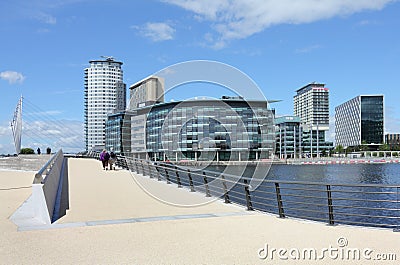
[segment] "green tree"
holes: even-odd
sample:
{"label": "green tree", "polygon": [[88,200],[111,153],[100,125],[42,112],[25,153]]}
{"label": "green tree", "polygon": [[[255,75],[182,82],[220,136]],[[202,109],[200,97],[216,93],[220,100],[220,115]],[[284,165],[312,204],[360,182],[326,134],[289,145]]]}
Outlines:
{"label": "green tree", "polygon": [[20,150],[20,154],[34,154],[34,150],[31,148],[23,148]]}
{"label": "green tree", "polygon": [[388,144],[383,144],[379,146],[379,151],[390,151],[390,148]]}
{"label": "green tree", "polygon": [[337,145],[335,148],[335,150],[340,156],[341,152],[342,154],[344,149],[342,145]]}
{"label": "green tree", "polygon": [[326,157],[327,154],[325,149],[323,149],[321,153],[322,157]]}
{"label": "green tree", "polygon": [[360,151],[369,151],[369,148],[367,142],[364,140],[361,142]]}

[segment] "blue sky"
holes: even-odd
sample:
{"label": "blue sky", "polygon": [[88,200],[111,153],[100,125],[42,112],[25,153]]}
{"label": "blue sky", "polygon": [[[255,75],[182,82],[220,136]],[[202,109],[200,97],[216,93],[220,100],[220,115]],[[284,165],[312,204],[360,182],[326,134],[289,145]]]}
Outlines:
{"label": "blue sky", "polygon": [[[10,124],[16,103],[21,94],[48,117],[64,126],[63,137],[74,143],[79,139],[83,120],[83,76],[89,60],[98,59],[103,55],[112,56],[123,62],[124,80],[128,86],[145,77],[170,65],[190,60],[211,60],[228,64],[241,70],[255,81],[268,99],[281,99],[280,103],[274,105],[278,115],[293,114],[293,98],[296,89],[310,82],[324,82],[330,90],[330,115],[334,117],[334,107],[360,94],[385,94],[385,132],[400,132],[400,93],[398,88],[400,63],[400,2],[392,0],[296,0],[208,0],[202,1],[180,0],[143,1],[101,0],[3,0],[0,4],[0,108],[0,153],[13,152]],[[182,92],[182,96],[203,96],[204,91],[193,86]],[[35,143],[23,140],[23,146],[29,146]],[[328,135],[333,139],[333,129]]]}

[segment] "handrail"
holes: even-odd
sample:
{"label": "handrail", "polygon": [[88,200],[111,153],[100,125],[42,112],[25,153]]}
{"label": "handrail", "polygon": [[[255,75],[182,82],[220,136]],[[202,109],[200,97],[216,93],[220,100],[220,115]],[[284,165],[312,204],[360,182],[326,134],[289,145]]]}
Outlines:
{"label": "handrail", "polygon": [[54,164],[54,163],[58,158],[60,155],[64,155],[63,154],[61,149],[51,157],[46,163],[35,175],[34,179],[33,184],[37,184],[44,183],[42,182],[46,179],[42,176],[44,175],[47,175],[48,173],[51,169]]}
{"label": "handrail", "polygon": [[[193,192],[199,191],[208,196],[215,196],[228,203],[232,202],[246,206],[248,210],[258,210],[277,214],[280,218],[293,217],[326,222],[331,225],[344,224],[361,225],[392,228],[396,231],[400,229],[400,185],[388,184],[372,184],[330,183],[269,179],[265,179],[256,190],[250,190],[250,184],[251,178],[184,166],[180,167],[163,161],[158,162],[122,156],[117,156],[117,165],[134,172],[171,183],[175,183],[178,187],[185,186]],[[270,204],[275,200],[275,205]],[[232,187],[228,188],[227,183]]]}
{"label": "handrail", "polygon": [[65,158],[61,149],[57,153],[53,155],[43,167],[35,174],[32,186],[32,194],[28,200],[28,202],[23,204],[13,215],[10,219],[19,226],[24,225],[32,226],[39,225],[50,225],[62,216],[66,214],[66,210],[69,209],[68,180],[68,165],[67,158]]}

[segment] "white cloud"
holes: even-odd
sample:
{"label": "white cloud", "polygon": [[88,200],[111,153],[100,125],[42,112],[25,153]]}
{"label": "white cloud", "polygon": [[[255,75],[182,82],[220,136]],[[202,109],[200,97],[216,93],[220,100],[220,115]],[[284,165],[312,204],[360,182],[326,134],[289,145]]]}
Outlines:
{"label": "white cloud", "polygon": [[43,148],[51,147],[55,151],[61,148],[66,152],[78,152],[84,150],[84,134],[83,123],[79,121],[65,120],[31,120],[27,116],[23,124],[23,128],[22,141],[24,146],[31,147],[37,146]]}
{"label": "white cloud", "polygon": [[10,131],[11,133],[11,128],[9,127],[4,126],[0,126],[0,137],[3,136],[7,136],[11,134]]}
{"label": "white cloud", "polygon": [[374,20],[370,21],[372,20],[363,20],[361,21],[356,25],[361,26],[366,26],[375,25],[379,25],[379,22],[378,22]]}
{"label": "white cloud", "polygon": [[165,41],[167,40],[171,40],[174,38],[175,30],[172,26],[167,23],[160,22],[154,23],[150,23],[150,22],[140,27],[136,26],[132,26],[132,28],[140,30],[140,34],[141,34],[147,38],[148,38],[155,42]]}
{"label": "white cloud", "polygon": [[313,45],[306,47],[298,49],[296,49],[295,53],[309,53],[313,51],[321,48],[321,45],[315,44],[317,45]]}
{"label": "white cloud", "polygon": [[53,116],[61,114],[62,112],[58,110],[52,110],[48,111],[44,111],[32,112],[24,113],[24,116],[37,116],[35,117],[44,116]]}
{"label": "white cloud", "polygon": [[164,2],[181,7],[194,13],[197,19],[206,20],[213,22],[213,29],[217,32],[218,38],[214,40],[216,48],[222,48],[228,41],[236,39],[242,39],[262,31],[271,26],[279,24],[296,24],[309,23],[338,16],[348,15],[366,10],[379,10],[385,7],[389,3],[397,0],[326,0],[224,0],[205,0],[201,1],[193,0],[163,0]]}
{"label": "white cloud", "polygon": [[3,71],[5,72],[0,72],[0,79],[6,80],[7,81],[11,84],[17,83],[21,83],[25,80],[25,76],[21,73],[13,71]]}
{"label": "white cloud", "polygon": [[49,14],[43,12],[39,12],[39,13],[35,15],[35,19],[39,20],[39,21],[47,24],[54,25],[57,23],[57,19],[53,16]]}

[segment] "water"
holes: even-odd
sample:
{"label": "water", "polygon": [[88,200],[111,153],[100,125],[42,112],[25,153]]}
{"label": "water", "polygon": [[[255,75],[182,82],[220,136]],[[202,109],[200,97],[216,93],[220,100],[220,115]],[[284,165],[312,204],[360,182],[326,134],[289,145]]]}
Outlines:
{"label": "water", "polygon": [[[270,181],[295,181],[320,183],[320,185],[286,184],[280,183],[280,191],[283,203],[284,215],[288,216],[327,222],[332,220],[336,223],[398,228],[400,224],[400,192],[399,188],[380,187],[379,185],[395,185],[400,187],[400,164],[347,164],[343,165],[273,165],[265,179],[269,181],[263,183],[254,191],[250,192],[253,209],[279,214],[275,183]],[[246,206],[247,204],[243,182],[242,180],[232,187],[228,185],[230,201]],[[209,190],[212,195],[224,198],[224,188],[221,181],[213,181],[209,176]],[[207,192],[204,186],[203,176],[192,175],[196,191]],[[330,184],[333,211],[333,215],[329,216],[327,184]],[[244,177],[250,178],[256,167],[248,166],[243,174]],[[189,186],[188,175],[180,172],[180,180],[183,185]],[[207,170],[222,172],[225,166],[209,166]],[[176,180],[175,172],[169,173],[172,183]],[[361,184],[374,184],[374,187],[358,186]],[[336,184],[347,184],[353,186],[342,186]],[[241,167],[237,166],[238,174]]]}

